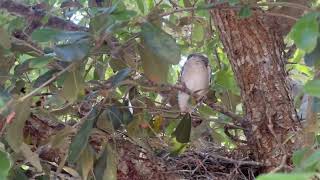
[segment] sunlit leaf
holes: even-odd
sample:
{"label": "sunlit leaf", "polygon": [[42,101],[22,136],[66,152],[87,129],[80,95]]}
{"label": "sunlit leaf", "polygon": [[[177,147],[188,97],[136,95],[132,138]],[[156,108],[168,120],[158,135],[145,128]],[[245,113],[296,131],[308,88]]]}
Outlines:
{"label": "sunlit leaf", "polygon": [[309,53],[315,48],[317,43],[317,39],[319,36],[319,24],[317,20],[320,14],[316,13],[308,13],[298,20],[291,30],[290,35],[290,36],[294,41],[298,48],[302,49]]}
{"label": "sunlit leaf", "polygon": [[301,167],[306,171],[310,172],[318,170],[317,169],[318,164],[319,166],[320,160],[320,151],[318,150],[316,151],[309,156],[303,160],[300,167]]}
{"label": "sunlit leaf", "polygon": [[80,129],[73,139],[69,149],[68,161],[72,163],[75,163],[78,159],[80,155],[84,149],[87,145],[89,137],[91,131],[96,118],[99,116],[98,111],[96,107],[94,107],[91,111],[90,113],[85,120]]}
{"label": "sunlit leaf", "polygon": [[190,141],[191,127],[191,116],[188,114],[186,114],[182,119],[176,128],[175,132],[173,134],[176,138],[177,141],[181,143],[188,143]]}
{"label": "sunlit leaf", "polygon": [[2,48],[10,49],[11,47],[11,43],[10,34],[2,27],[0,27],[0,46],[4,47]]}
{"label": "sunlit leaf", "polygon": [[164,63],[171,64],[178,64],[180,60],[180,56],[181,54],[179,46],[178,46],[173,38],[168,34],[158,27],[150,23],[147,22],[142,25],[141,35],[142,33],[143,40],[145,44],[143,45],[147,46],[150,51],[150,55],[151,54]]}

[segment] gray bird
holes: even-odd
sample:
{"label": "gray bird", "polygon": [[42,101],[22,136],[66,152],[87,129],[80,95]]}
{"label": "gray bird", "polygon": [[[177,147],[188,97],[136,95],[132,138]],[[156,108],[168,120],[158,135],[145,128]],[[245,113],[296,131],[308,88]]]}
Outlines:
{"label": "gray bird", "polygon": [[[200,97],[198,100],[205,96],[208,91],[211,80],[211,69],[209,63],[208,58],[203,55],[199,54],[192,54],[190,55],[189,55],[186,62],[182,68],[180,76],[180,82],[188,89],[193,93],[195,93]],[[181,112],[191,112],[192,110],[188,102],[190,97],[190,95],[186,93],[179,91],[178,96],[178,101],[179,107]]]}

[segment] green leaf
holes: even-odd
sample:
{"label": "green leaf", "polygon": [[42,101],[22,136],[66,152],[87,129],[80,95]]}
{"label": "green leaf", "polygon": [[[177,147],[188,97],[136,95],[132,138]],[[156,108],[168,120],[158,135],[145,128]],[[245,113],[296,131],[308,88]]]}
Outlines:
{"label": "green leaf", "polygon": [[18,153],[21,149],[20,148],[22,144],[24,139],[23,130],[26,120],[30,117],[30,112],[31,114],[30,107],[31,103],[30,99],[26,99],[25,101],[21,102],[16,101],[13,106],[12,108],[15,114],[15,117],[12,122],[8,125],[6,133],[6,140],[10,146],[14,151]]}
{"label": "green leaf", "polygon": [[238,0],[228,0],[228,3],[232,6],[239,4],[241,2]]}
{"label": "green leaf", "polygon": [[140,11],[143,13],[145,12],[144,7],[144,0],[136,0],[136,2]]}
{"label": "green leaf", "polygon": [[44,28],[42,29],[38,29],[34,31],[31,35],[31,38],[36,41],[41,42],[47,42],[51,40],[60,33],[60,31],[55,29],[48,28]]}
{"label": "green leaf", "polygon": [[191,127],[191,116],[188,114],[186,114],[180,122],[176,128],[175,132],[173,134],[176,138],[177,141],[181,143],[188,143],[190,141]]}
{"label": "green leaf", "polygon": [[169,65],[166,63],[162,61],[155,56],[154,55],[148,47],[144,46],[144,48],[140,46],[139,49],[139,53],[141,58],[143,71],[146,76],[147,77],[152,81],[158,83],[167,83],[168,81]]}
{"label": "green leaf", "polygon": [[71,72],[68,72],[64,81],[61,91],[61,96],[65,98],[67,101],[72,102],[76,101],[79,95],[83,93],[84,89],[84,83],[82,75],[79,69],[76,69]]}
{"label": "green leaf", "polygon": [[87,32],[77,31],[61,31],[56,29],[48,28],[41,28],[43,29],[38,29],[33,32],[31,36],[33,40],[40,42],[47,42],[51,41],[56,42],[62,41],[70,43],[70,44],[80,40],[88,37],[89,34]]}
{"label": "green leaf", "polygon": [[311,178],[311,177],[315,175],[315,173],[292,173],[288,174],[282,173],[275,173],[273,174],[269,174],[261,175],[257,177],[257,180],[307,180]]}
{"label": "green leaf", "polygon": [[80,158],[79,159],[79,164],[81,168],[82,178],[83,180],[87,180],[88,176],[90,172],[93,168],[94,160],[94,150],[90,147],[92,146],[88,145],[87,146],[81,154]]}
{"label": "green leaf", "polygon": [[91,111],[90,113],[85,120],[80,129],[73,139],[72,140],[69,150],[68,156],[68,160],[70,163],[74,163],[79,159],[80,155],[83,151],[87,145],[91,130],[92,130],[95,120],[100,114],[98,111],[98,110],[95,106]]}
{"label": "green leaf", "polygon": [[107,177],[108,180],[117,180],[117,155],[116,151],[112,148],[110,144],[108,144],[106,145],[107,153],[107,165],[104,171],[104,177]]}
{"label": "green leaf", "polygon": [[305,149],[300,149],[294,152],[292,158],[293,163],[295,167],[296,167],[300,166],[304,158],[304,157],[308,151],[308,149],[304,148]]}
{"label": "green leaf", "polygon": [[164,63],[169,64],[177,64],[179,63],[181,54],[179,46],[176,44],[175,39],[174,39],[168,34],[161,29],[152,24],[148,22],[147,22],[142,25],[142,30],[141,32],[145,47],[146,45],[150,51],[150,55],[151,54]]}
{"label": "green leaf", "polygon": [[242,18],[246,18],[251,16],[252,12],[251,11],[250,6],[246,5],[242,7],[241,8],[239,14],[240,17]]}
{"label": "green leaf", "polygon": [[318,36],[319,38],[319,24],[317,20],[319,13],[310,13],[305,15],[297,21],[291,30],[291,31],[289,35],[294,41],[298,48],[305,50],[308,53],[312,52],[312,50],[316,47],[317,41]]}
{"label": "green leaf", "polygon": [[194,25],[192,31],[192,41],[198,42],[202,42],[204,40],[205,30],[205,29],[201,23],[194,23]]}
{"label": "green leaf", "polygon": [[3,150],[5,149],[0,148],[0,179],[7,179],[9,172],[9,171],[11,168],[12,164],[11,159],[9,153],[7,153],[7,152]]}
{"label": "green leaf", "polygon": [[124,69],[123,69],[117,72],[117,74],[112,77],[111,78],[111,82],[113,87],[120,83],[120,82],[124,80],[128,77],[131,72],[131,69],[130,68],[126,68]]}
{"label": "green leaf", "polygon": [[69,62],[76,61],[80,61],[84,59],[87,55],[90,49],[88,41],[84,40],[82,42],[74,43],[70,44],[58,45],[54,48],[54,50],[57,56],[63,61]]}
{"label": "green leaf", "polygon": [[310,171],[308,172],[312,171],[312,172],[317,170],[317,167],[315,166],[318,166],[320,162],[320,150],[317,150],[308,157],[302,161],[301,167],[306,171]]}
{"label": "green leaf", "polygon": [[15,67],[14,72],[15,70],[15,74],[20,75],[30,70],[38,68],[42,68],[46,66],[48,64],[53,61],[53,57],[51,56],[41,56],[43,57],[31,58],[27,60]]}
{"label": "green leaf", "polygon": [[204,119],[209,119],[216,116],[216,112],[212,110],[212,108],[207,105],[200,105],[202,106],[198,107],[198,111],[201,117],[206,118]]}
{"label": "green leaf", "polygon": [[104,178],[104,173],[107,166],[107,148],[105,148],[102,154],[95,163],[94,168],[94,176],[96,180],[103,180],[108,178]]}
{"label": "green leaf", "polygon": [[311,80],[307,82],[304,86],[304,92],[307,93],[312,96],[320,97],[320,80]]}
{"label": "green leaf", "polygon": [[306,65],[311,67],[312,66],[319,65],[320,59],[320,38],[318,38],[317,44],[315,48],[312,52],[306,54],[304,58],[305,63]]}
{"label": "green leaf", "polygon": [[10,49],[11,47],[11,43],[10,34],[2,27],[0,27],[0,46],[1,46],[6,49]]}
{"label": "green leaf", "polygon": [[46,72],[38,77],[33,83],[33,88],[37,88],[41,86],[41,85],[47,81],[52,78],[55,73],[59,71],[57,70],[50,70]]}

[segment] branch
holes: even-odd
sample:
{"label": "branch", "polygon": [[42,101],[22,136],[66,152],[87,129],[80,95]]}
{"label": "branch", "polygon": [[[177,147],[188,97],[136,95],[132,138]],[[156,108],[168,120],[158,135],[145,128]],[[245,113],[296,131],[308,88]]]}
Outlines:
{"label": "branch", "polygon": [[26,95],[18,99],[18,101],[23,101],[32,96],[35,94],[44,87],[48,85],[55,80],[60,76],[70,69],[74,66],[74,63],[71,64],[52,77],[40,86],[32,91]]}
{"label": "branch", "polygon": [[[9,13],[13,15],[24,17],[26,20],[30,22],[37,21],[38,25],[40,26],[42,25],[48,27],[66,30],[73,31],[86,31],[89,29],[88,28],[81,26],[78,25],[70,21],[67,21],[63,19],[56,16],[50,15],[43,10],[41,9],[34,9],[30,6],[9,0],[5,0],[1,2],[0,3],[0,9],[4,9],[5,10]],[[41,19],[46,16],[49,16],[48,22],[45,24],[41,24]],[[31,28],[31,32],[38,27],[36,26]]]}

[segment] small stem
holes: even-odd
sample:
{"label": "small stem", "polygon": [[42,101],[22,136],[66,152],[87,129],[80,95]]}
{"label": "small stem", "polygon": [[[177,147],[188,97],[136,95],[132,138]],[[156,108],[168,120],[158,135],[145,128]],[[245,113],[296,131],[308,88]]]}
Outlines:
{"label": "small stem", "polygon": [[73,67],[74,63],[71,64],[55,75],[48,80],[40,86],[32,91],[28,94],[18,99],[18,101],[23,101],[32,96],[35,94],[44,87],[46,86],[55,80],[60,76]]}

